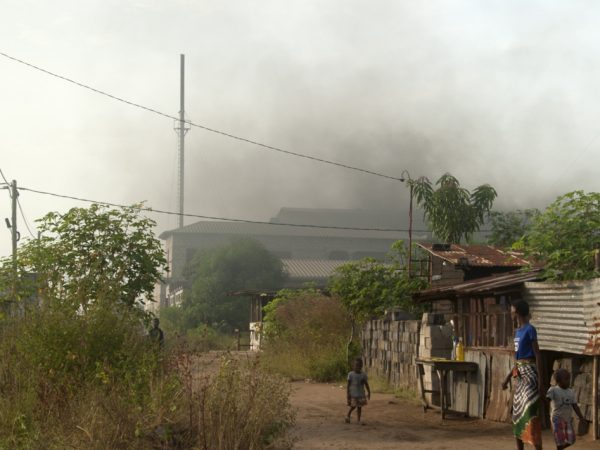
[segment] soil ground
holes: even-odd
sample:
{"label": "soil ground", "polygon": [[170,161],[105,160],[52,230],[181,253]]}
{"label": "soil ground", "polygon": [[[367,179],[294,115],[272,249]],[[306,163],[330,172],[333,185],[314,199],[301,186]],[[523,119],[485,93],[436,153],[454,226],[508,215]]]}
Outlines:
{"label": "soil ground", "polygon": [[[363,410],[364,426],[356,425],[355,415],[351,424],[345,424],[344,419],[347,409],[345,402],[345,387],[333,384],[294,382],[291,401],[297,412],[296,423],[292,431],[295,449],[410,449],[461,450],[465,449],[502,450],[516,448],[510,424],[500,423],[470,418],[451,416],[442,423],[439,412],[429,410],[424,413],[420,403],[409,399],[396,398],[390,394],[373,394],[371,401]],[[588,437],[578,437],[578,442],[571,448],[575,450],[600,449],[600,443],[591,441]],[[545,449],[556,449],[550,430],[543,430],[543,445]]]}

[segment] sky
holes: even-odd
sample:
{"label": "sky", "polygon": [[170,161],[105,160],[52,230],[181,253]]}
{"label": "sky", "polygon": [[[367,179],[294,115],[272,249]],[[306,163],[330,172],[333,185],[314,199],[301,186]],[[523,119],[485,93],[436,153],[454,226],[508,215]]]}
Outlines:
{"label": "sky", "polygon": [[[596,88],[600,78],[600,4],[592,1],[533,1],[269,0],[69,0],[1,0],[0,51],[136,103],[176,116],[179,110],[179,54],[186,54],[186,117],[193,122],[284,149],[396,176],[407,170],[413,179],[423,175],[434,181],[445,172],[453,173],[468,190],[488,182],[499,192],[494,209],[543,208],[561,194],[577,189],[599,191],[595,168],[600,164],[600,89]],[[143,201],[155,209],[177,211],[177,137],[171,120],[77,87],[0,56],[0,169],[20,186],[61,194],[121,204]],[[282,207],[407,209],[408,193],[403,183],[274,152],[193,127],[186,136],[185,211],[194,214],[268,221]],[[35,235],[35,220],[50,211],[62,212],[85,203],[20,191],[20,202]],[[177,227],[176,217],[153,214],[159,232]],[[0,255],[10,254],[10,230],[0,231]],[[0,192],[0,218],[10,217],[10,197]],[[18,219],[23,238],[29,235]]]}

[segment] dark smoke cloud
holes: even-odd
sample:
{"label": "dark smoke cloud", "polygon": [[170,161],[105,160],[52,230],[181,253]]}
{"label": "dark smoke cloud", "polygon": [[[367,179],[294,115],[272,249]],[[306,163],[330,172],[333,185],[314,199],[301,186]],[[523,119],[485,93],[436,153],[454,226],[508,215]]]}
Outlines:
{"label": "dark smoke cloud", "polygon": [[[9,3],[1,36],[10,46],[5,50],[41,65],[174,115],[178,109],[178,53],[187,53],[187,112],[191,120],[276,146],[398,176],[404,170],[433,180],[450,171],[468,188],[489,182],[499,191],[498,209],[543,207],[558,195],[573,189],[599,190],[593,168],[598,164],[598,70],[599,31],[595,25],[600,6],[586,2],[443,2],[352,1],[168,2],[141,0],[134,2],[64,2],[32,9],[22,2]],[[176,209],[176,138],[169,120],[108,100],[1,60],[0,81],[10,87],[0,114],[4,126],[1,167],[24,185],[123,203],[147,200],[154,208]],[[409,193],[402,184],[271,152],[192,128],[186,140],[186,211],[203,214],[266,220],[282,206],[337,208],[377,208],[406,211]],[[27,195],[25,208],[32,217],[76,204]],[[159,230],[175,227],[176,219],[159,217]]]}

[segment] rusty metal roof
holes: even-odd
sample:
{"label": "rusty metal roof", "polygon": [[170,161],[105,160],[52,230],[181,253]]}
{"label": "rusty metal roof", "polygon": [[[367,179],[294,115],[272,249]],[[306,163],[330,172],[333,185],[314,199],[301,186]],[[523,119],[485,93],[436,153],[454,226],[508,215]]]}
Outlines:
{"label": "rusty metal roof", "polygon": [[524,259],[520,253],[508,251],[504,251],[488,245],[458,245],[454,244],[450,245],[448,250],[436,248],[436,244],[428,243],[418,243],[417,245],[429,253],[453,264],[458,265],[465,265],[473,267],[520,267],[529,266],[530,262]]}
{"label": "rusty metal roof", "polygon": [[486,277],[448,286],[444,286],[421,291],[413,295],[413,299],[420,303],[436,300],[449,299],[453,299],[470,295],[488,293],[513,286],[519,285],[525,282],[539,280],[541,277],[541,269],[534,269],[529,271],[516,271],[494,276]]}

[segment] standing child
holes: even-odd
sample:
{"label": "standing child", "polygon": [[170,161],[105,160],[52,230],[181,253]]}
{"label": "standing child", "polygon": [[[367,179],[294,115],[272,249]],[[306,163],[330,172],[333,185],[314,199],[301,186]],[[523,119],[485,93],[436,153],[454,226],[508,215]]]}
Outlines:
{"label": "standing child", "polygon": [[552,427],[555,441],[557,446],[557,450],[561,450],[575,443],[575,434],[572,422],[572,414],[573,410],[581,420],[585,420],[577,404],[574,392],[569,388],[570,384],[570,373],[565,369],[558,369],[555,373],[555,378],[557,385],[550,387],[546,395],[547,399],[551,400],[551,411]]}
{"label": "standing child", "polygon": [[[350,408],[345,421],[350,424],[351,419],[351,413],[357,408],[357,423],[361,425],[361,417],[362,407],[366,405],[368,398],[370,401],[370,388],[368,382],[367,375],[362,371],[363,363],[361,358],[355,358],[353,365],[353,371],[349,372],[347,386],[347,403]],[[367,394],[365,395],[365,388]]]}

